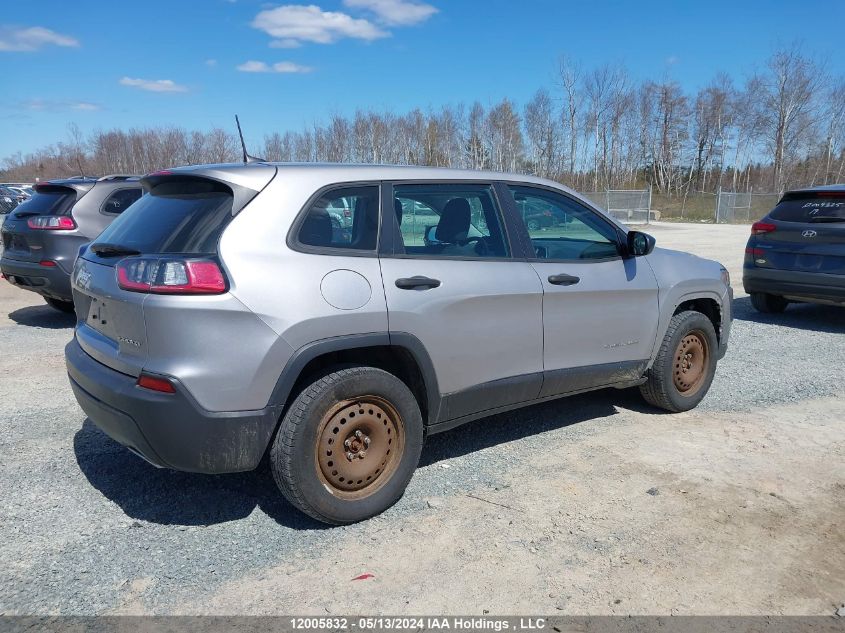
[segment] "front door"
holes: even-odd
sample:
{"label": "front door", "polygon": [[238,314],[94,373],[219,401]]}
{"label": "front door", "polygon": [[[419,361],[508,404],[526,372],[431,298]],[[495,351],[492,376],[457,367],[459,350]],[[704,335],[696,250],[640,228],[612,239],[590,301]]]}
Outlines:
{"label": "front door", "polygon": [[[530,260],[543,285],[544,379],[542,396],[581,390],[637,378],[642,374],[654,346],[658,317],[657,281],[648,263],[641,258],[621,258],[618,247],[618,230],[608,220],[576,199],[550,189],[521,185],[507,185],[516,203],[509,208],[516,209],[523,221],[536,257]],[[532,222],[538,215],[549,220],[541,223]],[[529,215],[518,211],[522,208],[533,210]]]}

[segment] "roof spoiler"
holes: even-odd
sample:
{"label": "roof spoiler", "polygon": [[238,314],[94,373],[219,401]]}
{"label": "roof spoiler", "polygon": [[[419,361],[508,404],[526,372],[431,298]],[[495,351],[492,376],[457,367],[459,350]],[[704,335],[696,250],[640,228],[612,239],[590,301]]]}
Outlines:
{"label": "roof spoiler", "polygon": [[135,179],[139,179],[142,177],[140,175],[132,174],[110,174],[101,177],[97,179],[97,182],[109,181],[126,180]]}

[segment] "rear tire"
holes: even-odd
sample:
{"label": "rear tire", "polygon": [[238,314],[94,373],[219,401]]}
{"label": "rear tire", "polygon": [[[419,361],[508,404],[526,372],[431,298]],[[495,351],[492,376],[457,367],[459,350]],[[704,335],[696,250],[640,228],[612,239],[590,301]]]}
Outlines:
{"label": "rear tire", "polygon": [[61,312],[66,313],[74,313],[74,303],[71,301],[65,301],[52,298],[45,297],[46,303],[51,307]]}
{"label": "rear tire", "polygon": [[752,305],[758,312],[765,313],[783,313],[790,302],[780,296],[764,293],[751,293],[750,296]]}
{"label": "rear tire", "polygon": [[680,412],[692,409],[703,399],[710,387],[716,370],[718,342],[714,326],[708,317],[696,311],[685,311],[673,316],[655,360],[646,375],[647,381],[640,386],[641,394],[648,403],[671,412]]}
{"label": "rear tire", "polygon": [[350,367],[332,371],[308,384],[291,403],[281,422],[270,452],[270,462],[274,479],[285,498],[301,511],[322,522],[339,525],[357,522],[381,513],[400,499],[418,464],[423,444],[423,423],[418,404],[410,389],[393,374],[371,367]]}

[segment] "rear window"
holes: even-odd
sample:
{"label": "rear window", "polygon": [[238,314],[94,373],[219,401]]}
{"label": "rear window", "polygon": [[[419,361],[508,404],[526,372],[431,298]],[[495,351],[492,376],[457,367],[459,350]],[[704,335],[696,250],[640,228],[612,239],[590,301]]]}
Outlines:
{"label": "rear window", "polygon": [[837,196],[803,196],[786,199],[780,202],[770,214],[769,218],[780,221],[809,223],[818,222],[845,222],[845,193]]}
{"label": "rear window", "polygon": [[224,185],[213,181],[194,179],[162,182],[154,187],[117,218],[97,239],[95,243],[116,245],[140,251],[145,254],[216,254],[219,237],[232,216],[233,196],[231,190]]}
{"label": "rear window", "polygon": [[40,186],[33,196],[18,206],[16,210],[18,212],[34,213],[40,215],[69,215],[72,207],[76,201],[76,191],[72,188],[57,186],[53,187],[47,186]]}

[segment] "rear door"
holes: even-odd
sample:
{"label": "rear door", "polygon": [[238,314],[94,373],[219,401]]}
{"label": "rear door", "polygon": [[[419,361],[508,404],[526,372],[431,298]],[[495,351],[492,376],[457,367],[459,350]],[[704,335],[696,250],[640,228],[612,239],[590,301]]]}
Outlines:
{"label": "rear door", "polygon": [[[639,377],[652,353],[658,322],[657,284],[654,273],[642,258],[623,259],[618,252],[619,230],[605,218],[576,199],[550,189],[526,185],[510,184],[505,188],[513,197],[511,208],[519,218],[534,255],[531,264],[539,276],[544,290],[543,317],[545,377],[541,396],[553,395],[610,384]],[[529,224],[518,211],[520,205],[549,209],[554,222],[544,226]]]}
{"label": "rear door", "polygon": [[772,210],[755,237],[756,247],[764,250],[764,256],[755,258],[755,265],[760,268],[771,268],[790,271],[845,275],[845,192],[812,191],[787,193],[779,204]]}
{"label": "rear door", "polygon": [[515,260],[504,226],[499,203],[490,183],[394,183],[384,215],[390,222],[384,233],[393,237],[394,245],[380,260],[388,310],[390,336],[412,335],[421,341],[433,363],[440,392],[446,396],[438,421],[458,418],[481,411],[537,398],[542,378],[542,288],[530,263]]}

